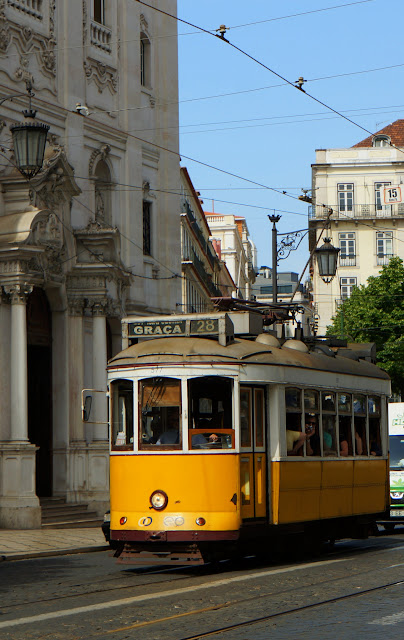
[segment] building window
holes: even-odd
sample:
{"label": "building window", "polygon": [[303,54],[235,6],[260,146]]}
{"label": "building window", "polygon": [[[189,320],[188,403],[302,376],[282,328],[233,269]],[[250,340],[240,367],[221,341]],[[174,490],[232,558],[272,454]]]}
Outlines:
{"label": "building window", "polygon": [[337,186],[338,194],[338,202],[339,212],[346,213],[353,212],[354,196],[354,186],[351,182],[350,184],[340,184]]}
{"label": "building window", "polygon": [[393,256],[393,248],[392,246],[393,236],[392,232],[376,232],[376,239],[377,245],[376,249],[377,253],[377,265],[387,265],[390,260]]}
{"label": "building window", "polygon": [[356,246],[355,233],[353,232],[351,233],[339,233],[340,260],[340,266],[356,266]]}
{"label": "building window", "polygon": [[386,135],[378,135],[373,138],[373,146],[376,147],[385,147],[390,146],[390,137]]}
{"label": "building window", "polygon": [[147,201],[143,201],[143,255],[151,255],[151,203]]}
{"label": "building window", "polygon": [[384,204],[384,187],[391,185],[391,182],[379,182],[375,184],[375,207],[376,213],[380,214],[386,211],[391,212],[391,205]]}
{"label": "building window", "polygon": [[93,17],[94,21],[100,24],[105,25],[105,0],[93,0]]}
{"label": "building window", "polygon": [[141,33],[140,38],[140,77],[141,85],[145,87],[151,87],[151,45],[149,39],[145,33]]}
{"label": "building window", "polygon": [[355,277],[342,277],[340,278],[340,282],[341,300],[345,300],[351,296],[353,289],[353,288],[357,286],[357,278]]}

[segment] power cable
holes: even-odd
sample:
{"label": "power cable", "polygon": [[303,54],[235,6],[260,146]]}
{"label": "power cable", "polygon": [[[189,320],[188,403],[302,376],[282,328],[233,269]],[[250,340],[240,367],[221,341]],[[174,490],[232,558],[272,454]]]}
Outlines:
{"label": "power cable", "polygon": [[[303,87],[303,83],[307,81],[302,78],[301,84],[299,81],[292,82],[282,75],[264,63],[225,38],[224,34],[226,33],[227,29],[223,24],[218,30],[220,34],[213,34],[209,31],[199,26],[186,21],[156,7],[153,7],[142,0],[136,0],[137,2],[171,18],[189,25],[221,40],[240,53],[285,82],[285,83],[301,92],[314,101],[367,133],[369,135],[373,137],[374,133],[354,121],[347,116],[322,101],[306,91]],[[390,141],[389,145],[403,153],[404,151],[394,145]]]}

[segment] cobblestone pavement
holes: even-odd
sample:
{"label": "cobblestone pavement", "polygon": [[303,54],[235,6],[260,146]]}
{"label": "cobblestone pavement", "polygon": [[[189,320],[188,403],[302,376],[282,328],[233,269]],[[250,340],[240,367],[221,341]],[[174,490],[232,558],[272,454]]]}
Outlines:
{"label": "cobblestone pavement", "polygon": [[71,552],[81,552],[95,550],[99,550],[108,548],[105,541],[104,535],[99,527],[92,527],[90,528],[56,529],[21,530],[0,530],[0,562],[6,560],[55,555]]}
{"label": "cobblestone pavement", "polygon": [[[102,639],[183,640],[187,638],[210,637],[226,640],[301,639],[365,639],[383,636],[383,640],[401,637],[401,624],[404,620],[402,603],[404,594],[404,535],[379,537],[366,541],[349,541],[337,544],[334,551],[325,552],[318,558],[303,558],[294,562],[262,565],[253,559],[244,559],[237,563],[223,563],[218,567],[170,568],[125,568],[116,564],[110,553],[86,554],[3,563],[0,585],[0,640],[81,640]],[[251,621],[253,625],[233,627]]]}

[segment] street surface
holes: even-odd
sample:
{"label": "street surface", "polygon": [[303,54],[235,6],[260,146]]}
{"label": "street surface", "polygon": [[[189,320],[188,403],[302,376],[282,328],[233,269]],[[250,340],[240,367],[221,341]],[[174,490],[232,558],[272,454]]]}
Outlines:
{"label": "street surface", "polygon": [[333,549],[324,549],[318,557],[301,557],[292,562],[263,563],[253,558],[211,566],[182,568],[123,568],[116,564],[109,551],[85,554],[5,562],[0,565],[1,578],[0,640],[58,640],[105,639],[180,640],[210,637],[220,640],[353,639],[395,639],[401,637],[404,619],[404,529],[397,529],[396,535],[385,535],[367,540],[338,542]]}

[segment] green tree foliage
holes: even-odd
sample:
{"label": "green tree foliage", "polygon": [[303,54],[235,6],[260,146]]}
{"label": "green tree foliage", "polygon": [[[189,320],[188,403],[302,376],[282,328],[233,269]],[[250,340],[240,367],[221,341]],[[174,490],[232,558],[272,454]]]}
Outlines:
{"label": "green tree foliage", "polygon": [[367,284],[355,287],[350,297],[340,306],[332,324],[327,329],[327,334],[343,337],[355,342],[375,342],[377,349],[377,364],[388,372],[392,380],[393,393],[401,393],[404,397],[404,268],[403,261],[399,258],[395,257],[390,260],[388,265],[383,267],[379,275],[368,277]]}

